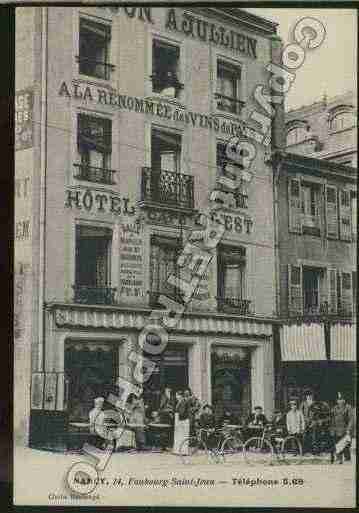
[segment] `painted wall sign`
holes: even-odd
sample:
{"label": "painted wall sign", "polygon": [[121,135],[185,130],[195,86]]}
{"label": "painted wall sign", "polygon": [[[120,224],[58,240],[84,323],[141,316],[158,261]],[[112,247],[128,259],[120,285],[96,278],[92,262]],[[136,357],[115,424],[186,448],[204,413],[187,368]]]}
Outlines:
{"label": "painted wall sign", "polygon": [[132,225],[126,224],[120,226],[119,249],[120,268],[119,279],[119,295],[128,298],[139,298],[144,297],[144,280],[143,271],[144,267],[143,258],[143,231],[140,220]]}
{"label": "painted wall sign", "polygon": [[16,93],[15,98],[15,150],[17,151],[29,148],[33,146],[33,89],[26,89]]}
{"label": "painted wall sign", "polygon": [[243,135],[250,138],[258,137],[257,132],[242,121],[236,122],[221,119],[217,114],[196,112],[187,110],[169,105],[158,100],[152,100],[126,95],[114,90],[110,91],[106,89],[102,89],[95,86],[82,84],[73,81],[70,86],[64,81],[60,85],[58,95],[67,98],[72,98],[80,100],[87,103],[92,102],[102,105],[112,106],[112,107],[126,111],[148,115],[170,120],[197,128],[201,128],[214,131],[229,136],[239,136]]}
{"label": "painted wall sign", "polygon": [[187,36],[195,38],[208,43],[213,44],[227,48],[233,51],[250,57],[256,59],[257,57],[256,50],[257,40],[244,35],[214,23],[210,23],[194,16],[187,12],[183,12],[181,16],[177,16],[176,9],[172,8],[167,10],[166,26],[167,29],[183,33]]}
{"label": "painted wall sign", "polygon": [[[211,214],[211,220],[224,224],[226,232],[235,232],[239,234],[245,234],[249,235],[253,233],[253,220],[249,217],[245,215],[235,214],[227,212],[223,212],[213,211]],[[195,221],[196,224],[200,225],[200,215],[198,215]]]}
{"label": "painted wall sign", "polygon": [[98,192],[98,190],[85,189],[87,190],[79,189],[67,189],[65,192],[66,195],[65,206],[69,208],[75,208],[89,212],[108,213],[116,215],[122,215],[131,216],[135,215],[135,207],[130,205],[130,199],[127,197],[122,197],[104,192]]}

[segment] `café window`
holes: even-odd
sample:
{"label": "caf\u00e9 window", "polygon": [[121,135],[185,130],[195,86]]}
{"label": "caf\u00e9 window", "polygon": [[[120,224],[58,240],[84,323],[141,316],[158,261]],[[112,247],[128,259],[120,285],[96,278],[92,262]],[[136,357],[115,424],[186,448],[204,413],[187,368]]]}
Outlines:
{"label": "caf\u00e9 window", "polygon": [[245,296],[246,285],[245,281],[246,275],[246,255],[245,248],[241,248],[225,246],[220,246],[218,250],[218,282],[217,286],[218,298],[218,310],[230,310],[242,314],[248,314],[250,310],[250,303]]}
{"label": "caf\u00e9 window", "polygon": [[87,226],[76,226],[76,249],[75,272],[75,283],[74,287],[75,295],[75,302],[90,304],[110,304],[114,303],[114,297],[115,289],[111,288],[111,254],[112,230],[107,228],[102,228]]}
{"label": "caf\u00e9 window", "polygon": [[105,80],[109,80],[111,72],[114,67],[109,61],[111,34],[111,27],[88,19],[80,18],[79,37],[79,54],[78,58],[79,66],[79,73],[85,75],[96,78]]}
{"label": "caf\u00e9 window", "polygon": [[[150,266],[150,302],[151,306],[159,306],[159,299],[160,295],[165,295],[177,301],[182,302],[182,296],[180,288],[180,267],[176,264],[181,253],[181,248],[180,241],[175,238],[163,237],[153,235],[151,239]],[[169,283],[170,276],[171,279]]]}
{"label": "caf\u00e9 window", "polygon": [[180,49],[178,46],[166,43],[154,38],[152,46],[152,77],[151,75],[153,92],[165,96],[176,98],[178,98],[181,90],[184,86],[180,82],[179,78],[180,74]]}
{"label": "caf\u00e9 window", "polygon": [[227,62],[218,59],[217,64],[217,80],[215,97],[216,99],[217,109],[223,111],[239,115],[244,104],[241,97],[241,70],[240,66],[236,66]]}
{"label": "caf\u00e9 window", "polygon": [[303,233],[306,233],[314,235],[320,235],[320,228],[321,224],[320,213],[320,204],[321,200],[320,193],[320,187],[316,184],[307,182],[303,182],[301,188],[301,201],[302,223]]}
{"label": "caf\u00e9 window", "polygon": [[112,139],[112,124],[111,120],[80,113],[77,118],[78,122],[77,127],[77,144],[78,158],[79,162],[75,164],[76,172],[75,178],[91,181],[109,184],[114,183],[114,171],[110,169],[111,165]]}

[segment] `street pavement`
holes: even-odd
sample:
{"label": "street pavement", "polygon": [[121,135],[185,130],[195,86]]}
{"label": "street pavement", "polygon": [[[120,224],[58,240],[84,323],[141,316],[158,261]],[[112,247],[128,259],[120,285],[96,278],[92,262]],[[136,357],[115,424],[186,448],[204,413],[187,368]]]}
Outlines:
{"label": "street pavement", "polygon": [[[68,484],[67,475],[74,464],[81,462],[87,465],[96,462],[89,455],[70,453],[65,454],[20,447],[14,447],[14,501],[16,505],[95,505],[212,506],[246,506],[355,507],[355,453],[351,462],[330,465],[328,455],[319,458],[305,457],[300,465],[275,464],[271,465],[249,465],[240,457],[235,461],[217,462],[206,457],[200,458],[193,464],[184,464],[179,457],[169,452],[158,453],[146,452],[124,452],[112,454],[104,470],[98,473],[99,483],[86,484],[86,474],[76,473],[77,485],[71,477],[72,491]],[[93,491],[87,495],[75,493],[76,488],[83,491],[90,487]]]}

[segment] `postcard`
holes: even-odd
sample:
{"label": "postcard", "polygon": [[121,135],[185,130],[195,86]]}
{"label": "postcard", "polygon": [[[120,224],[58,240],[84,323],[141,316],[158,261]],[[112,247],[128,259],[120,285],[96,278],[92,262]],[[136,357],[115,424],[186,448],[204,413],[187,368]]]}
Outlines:
{"label": "postcard", "polygon": [[301,507],[355,507],[357,239],[357,39],[356,10],[341,8],[243,8],[206,5],[155,6],[141,5],[18,6],[16,12],[14,354],[14,504],[21,505]]}

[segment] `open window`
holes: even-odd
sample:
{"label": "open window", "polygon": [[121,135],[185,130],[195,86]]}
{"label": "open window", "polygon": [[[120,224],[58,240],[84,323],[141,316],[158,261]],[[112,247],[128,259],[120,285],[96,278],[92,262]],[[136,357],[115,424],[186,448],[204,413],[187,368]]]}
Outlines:
{"label": "open window", "polygon": [[152,82],[153,92],[169,97],[178,98],[180,92],[183,87],[179,80],[180,54],[180,48],[177,46],[155,39],[154,38],[152,46]]}
{"label": "open window", "polygon": [[217,80],[215,96],[218,110],[238,115],[240,114],[244,103],[241,97],[241,67],[221,60],[217,60]]}
{"label": "open window", "polygon": [[112,139],[112,124],[111,120],[88,115],[82,113],[78,114],[77,137],[77,143],[78,155],[80,162],[75,165],[77,172],[76,178],[91,181],[109,184],[113,184],[113,177],[114,171],[110,169],[111,165]]}
{"label": "open window", "polygon": [[315,183],[307,182],[303,182],[301,185],[301,200],[302,222],[302,227],[303,233],[307,233],[311,235],[320,235],[321,227],[320,207],[321,203],[321,186]]}
{"label": "open window", "polygon": [[220,245],[218,249],[218,281],[217,285],[218,295],[218,309],[221,311],[232,311],[244,315],[250,313],[250,302],[245,296],[246,285],[245,281],[246,275],[246,255],[245,248],[241,248],[225,246]]}
{"label": "open window", "polygon": [[[178,302],[182,301],[182,295],[179,287],[180,273],[180,268],[177,264],[181,251],[180,241],[175,238],[156,236],[151,236],[150,268],[150,302],[151,306],[159,306],[159,296],[164,295],[170,297]],[[178,279],[178,287],[173,282],[173,277],[175,283]],[[168,281],[171,276],[171,283]]]}
{"label": "open window", "polygon": [[81,17],[79,31],[79,54],[78,58],[79,66],[79,73],[92,77],[105,80],[109,80],[111,71],[115,68],[109,61],[111,36],[111,26],[92,21]]}
{"label": "open window", "polygon": [[111,252],[112,230],[106,228],[102,228],[86,226],[76,226],[76,249],[75,272],[75,302],[90,304],[110,304],[114,303],[114,292],[116,290],[111,288]]}

